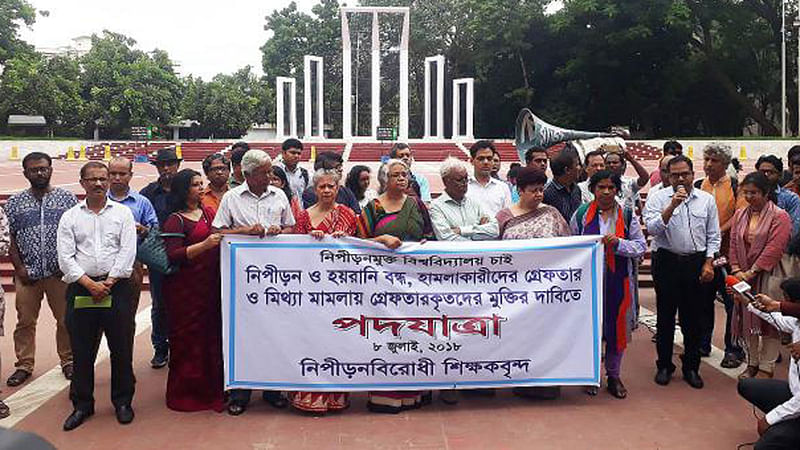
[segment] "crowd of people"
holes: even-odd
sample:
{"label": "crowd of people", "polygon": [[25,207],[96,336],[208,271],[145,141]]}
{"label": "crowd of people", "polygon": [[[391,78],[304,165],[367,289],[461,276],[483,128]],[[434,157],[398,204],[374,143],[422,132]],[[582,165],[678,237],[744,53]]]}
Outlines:
{"label": "crowd of people", "polygon": [[[427,177],[413,171],[413,150],[406,144],[396,144],[377,172],[378,189],[371,189],[372,169],[358,164],[344,177],[342,156],[334,152],[319,152],[310,171],[300,165],[303,143],[289,138],[276,159],[239,141],[227,153],[210,155],[202,162],[203,173],[180,167],[182,161],[170,147],[159,150],[152,160],[159,178],[137,193],[130,186],[134,166],[127,158],[84,164],[79,181],[87,196],[80,203],[73,193],[51,185],[52,161],[46,153],[28,153],[21,164],[31,187],[11,197],[0,213],[0,253],[9,253],[15,272],[17,322],[14,332],[15,370],[6,383],[16,387],[30,379],[34,366],[36,321],[44,296],[57,322],[56,343],[64,377],[71,380],[70,397],[75,409],[63,424],[66,431],[79,427],[94,411],[94,365],[102,333],[106,335],[111,355],[112,400],[119,423],[132,422],[135,381],[132,365],[135,319],[145,270],[136,253],[150,233],[161,233],[172,270],[150,267],[152,368],[169,367],[165,404],[176,411],[215,410],[237,415],[247,411],[251,390],[223,391],[223,376],[218,247],[224,234],[267,236],[292,233],[316,237],[356,236],[396,249],[405,242],[531,239],[578,235],[601,235],[605,251],[603,332],[607,391],[619,400],[628,397],[621,375],[622,358],[638,320],[638,270],[651,236],[652,274],[657,297],[656,384],[667,385],[676,369],[672,351],[677,314],[683,335],[682,377],[692,388],[703,388],[699,361],[711,353],[715,298],[725,304],[725,356],[720,365],[729,369],[743,365],[739,392],[767,414],[758,424],[764,442],[800,442],[800,380],[772,380],[783,335],[793,354],[800,354],[796,333],[800,287],[800,145],[788,153],[789,170],[785,173],[781,158],[767,154],[758,159],[756,170],[739,180],[729,146],[711,143],[703,150],[704,178],[696,179],[693,160],[683,155],[679,142],[667,141],[658,169],[651,174],[620,145],[604,145],[581,156],[571,143],[553,154],[537,146],[526,151],[524,163],[512,164],[505,180],[500,178],[500,155],[491,141],[478,141],[470,147],[470,164],[449,157],[438,165],[444,191],[434,200]],[[348,392],[264,392],[262,398],[276,408],[291,407],[318,414],[348,408]],[[431,391],[370,392],[367,407],[373,412],[392,413],[420,407],[432,401]],[[756,302],[740,302],[725,285],[727,273],[751,285]],[[538,398],[557,398],[560,388],[515,388],[516,395]],[[456,391],[440,391],[443,403],[459,403]],[[0,418],[9,414],[8,407],[0,401]],[[644,205],[639,192],[651,184]],[[625,176],[629,164],[638,177]],[[598,388],[588,387],[586,393],[597,396]]]}

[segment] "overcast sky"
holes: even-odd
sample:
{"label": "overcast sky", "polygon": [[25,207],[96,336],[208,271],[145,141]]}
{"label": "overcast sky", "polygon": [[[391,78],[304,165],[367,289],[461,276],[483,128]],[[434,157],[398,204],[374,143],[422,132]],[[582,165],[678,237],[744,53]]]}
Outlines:
{"label": "overcast sky", "polygon": [[[193,74],[209,79],[219,72],[230,73],[246,65],[252,65],[257,73],[261,74],[261,55],[259,48],[266,40],[267,34],[263,29],[265,22],[264,17],[274,10],[283,8],[289,4],[290,0],[225,0],[221,2],[190,0],[28,0],[36,9],[49,11],[49,17],[39,16],[31,29],[23,28],[21,34],[26,41],[38,47],[56,47],[68,45],[72,38],[100,32],[104,29],[119,32],[135,39],[139,49],[149,51],[155,48],[166,50],[174,61],[180,65],[179,72],[183,75]],[[298,8],[309,12],[317,0],[297,0]]]}

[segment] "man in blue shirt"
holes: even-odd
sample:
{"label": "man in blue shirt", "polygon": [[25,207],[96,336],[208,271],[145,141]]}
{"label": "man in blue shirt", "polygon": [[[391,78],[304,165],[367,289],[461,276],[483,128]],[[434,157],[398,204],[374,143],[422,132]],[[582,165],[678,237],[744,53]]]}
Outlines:
{"label": "man in blue shirt", "polygon": [[[152,204],[147,198],[132,190],[129,185],[133,175],[133,165],[131,160],[123,157],[116,157],[109,162],[109,172],[110,188],[108,194],[108,198],[124,205],[130,209],[133,215],[138,235],[141,239],[146,235],[149,229],[158,229],[159,225],[158,217]],[[135,318],[140,298],[144,273],[142,264],[136,260],[133,267],[133,272],[131,276],[132,292],[132,312],[130,316],[134,321],[132,329],[135,333]]]}
{"label": "man in blue shirt", "polygon": [[780,180],[783,170],[783,165],[781,159],[773,155],[763,155],[757,160],[756,169],[766,176],[775,191],[777,199],[777,206],[786,211],[792,220],[793,228],[792,236],[796,236],[800,228],[800,197],[796,194],[788,189],[779,185]]}

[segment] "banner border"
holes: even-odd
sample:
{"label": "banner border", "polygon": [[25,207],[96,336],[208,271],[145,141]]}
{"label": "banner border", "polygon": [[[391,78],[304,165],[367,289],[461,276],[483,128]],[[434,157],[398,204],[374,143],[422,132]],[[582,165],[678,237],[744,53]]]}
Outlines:
{"label": "banner border", "polygon": [[[602,344],[599,340],[598,279],[597,268],[597,250],[600,246],[599,241],[587,243],[552,245],[535,245],[526,247],[473,249],[467,253],[520,252],[535,250],[559,250],[591,248],[593,343],[600,343],[593,348],[594,378],[535,378],[511,380],[466,381],[457,383],[441,382],[370,383],[273,383],[242,381],[237,381],[235,375],[236,283],[236,251],[240,248],[272,248],[277,247],[290,248],[347,249],[368,250],[407,255],[465,253],[458,250],[410,250],[401,252],[372,246],[336,243],[246,242],[228,242],[230,248],[229,267],[229,282],[230,286],[228,344],[229,348],[228,361],[228,381],[226,389],[248,388],[255,389],[303,389],[392,388],[455,388],[459,386],[494,386],[501,385],[510,386],[521,385],[532,386],[543,383],[550,385],[575,385],[596,384],[600,382],[600,348]],[[603,288],[601,279],[599,289]]]}

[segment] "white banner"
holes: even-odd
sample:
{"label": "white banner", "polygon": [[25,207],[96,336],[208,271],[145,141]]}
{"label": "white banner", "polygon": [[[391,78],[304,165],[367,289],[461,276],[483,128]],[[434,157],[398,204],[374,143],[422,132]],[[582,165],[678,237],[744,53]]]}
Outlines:
{"label": "white banner", "polygon": [[603,249],[598,237],[587,236],[521,241],[408,243],[394,252],[373,242],[351,238],[318,240],[298,235],[270,238],[226,237],[222,246],[223,340],[226,388],[320,391],[405,390],[599,384],[602,301]]}

